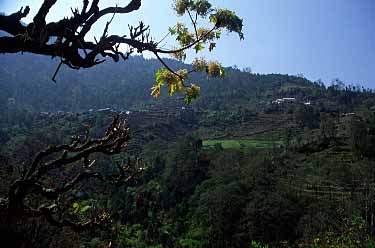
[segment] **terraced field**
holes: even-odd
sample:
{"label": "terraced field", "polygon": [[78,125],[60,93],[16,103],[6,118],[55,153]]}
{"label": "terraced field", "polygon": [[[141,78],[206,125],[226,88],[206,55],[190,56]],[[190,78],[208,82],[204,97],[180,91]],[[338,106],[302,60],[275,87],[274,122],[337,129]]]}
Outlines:
{"label": "terraced field", "polygon": [[237,149],[265,149],[274,148],[278,148],[284,143],[281,141],[269,141],[265,140],[249,139],[213,139],[203,140],[203,147],[209,148],[215,146],[216,144],[220,144],[224,149],[228,149],[232,148]]}

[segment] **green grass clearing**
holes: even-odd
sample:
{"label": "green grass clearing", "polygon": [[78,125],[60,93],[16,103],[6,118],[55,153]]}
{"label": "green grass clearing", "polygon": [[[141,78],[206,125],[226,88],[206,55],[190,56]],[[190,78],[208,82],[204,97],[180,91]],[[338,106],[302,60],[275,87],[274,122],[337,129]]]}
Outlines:
{"label": "green grass clearing", "polygon": [[204,140],[203,143],[203,147],[212,147],[216,144],[221,144],[221,146],[225,149],[230,149],[228,148],[237,149],[267,149],[271,148],[278,147],[284,143],[281,141],[268,141],[264,140],[248,139],[223,139],[221,140]]}

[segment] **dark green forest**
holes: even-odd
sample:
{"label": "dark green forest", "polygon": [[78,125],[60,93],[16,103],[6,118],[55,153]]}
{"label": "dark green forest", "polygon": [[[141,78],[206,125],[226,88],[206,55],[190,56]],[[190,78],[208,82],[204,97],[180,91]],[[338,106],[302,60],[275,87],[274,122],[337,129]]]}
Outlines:
{"label": "dark green forest", "polygon": [[[89,179],[66,193],[63,199],[65,209],[63,215],[75,220],[85,221],[96,212],[105,210],[106,220],[89,231],[76,232],[73,228],[55,226],[42,217],[31,217],[8,226],[0,226],[2,239],[10,238],[9,247],[135,247],[139,248],[154,247],[176,248],[223,247],[375,247],[374,233],[375,195],[375,92],[357,85],[345,84],[337,79],[327,86],[320,81],[312,82],[303,77],[277,74],[261,75],[233,68],[225,68],[226,78],[208,78],[205,74],[195,73],[190,77],[200,82],[201,96],[190,104],[185,104],[183,95],[176,94],[170,98],[165,91],[157,100],[150,97],[150,88],[160,64],[155,60],[132,55],[125,64],[108,62],[90,69],[77,71],[61,69],[57,83],[50,81],[57,62],[44,57],[26,54],[0,57],[0,196],[3,202],[14,179],[24,176],[25,169],[37,152],[66,143],[90,129],[91,137],[101,137],[116,112],[127,121],[130,138],[126,152],[113,155],[99,154],[90,157],[108,177],[113,173],[113,165],[127,161],[135,162],[142,171],[127,185],[108,184]],[[69,181],[76,171],[67,168],[50,172],[43,180],[52,188],[57,188]],[[26,200],[31,206],[41,204],[47,199],[29,196]],[[192,66],[173,60],[167,60],[173,69]]]}

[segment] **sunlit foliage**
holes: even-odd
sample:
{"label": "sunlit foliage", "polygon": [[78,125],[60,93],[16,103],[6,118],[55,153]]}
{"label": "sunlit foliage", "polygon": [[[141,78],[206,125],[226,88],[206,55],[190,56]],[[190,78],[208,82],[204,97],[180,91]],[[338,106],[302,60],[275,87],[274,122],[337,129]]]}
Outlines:
{"label": "sunlit foliage", "polygon": [[[245,37],[242,31],[243,21],[234,12],[226,9],[219,9],[213,8],[210,2],[206,0],[175,0],[173,6],[174,10],[178,16],[188,15],[190,19],[190,25],[178,21],[175,26],[169,28],[169,35],[174,37],[178,45],[173,47],[169,54],[174,58],[183,61],[187,58],[186,50],[193,49],[196,54],[206,50],[213,51],[217,44],[216,40],[220,39],[222,31],[234,32],[238,34],[241,40]],[[160,94],[162,85],[168,85],[169,94],[172,95],[176,92],[183,92],[185,95],[185,100],[188,104],[199,95],[200,89],[196,84],[191,84],[194,86],[187,86],[186,81],[187,75],[180,75],[180,72],[173,72],[173,70],[165,65],[165,68],[159,70],[156,76],[156,83],[152,88],[151,96],[158,97]],[[195,58],[193,61],[193,70],[188,72],[188,74],[192,72],[202,72],[207,73],[208,77],[224,77],[224,70],[220,63],[215,61],[211,62],[204,61],[204,58]],[[206,18],[213,26],[209,27],[203,26],[198,26],[198,19],[202,24]],[[166,73],[166,69],[173,73],[162,77],[159,76]]]}

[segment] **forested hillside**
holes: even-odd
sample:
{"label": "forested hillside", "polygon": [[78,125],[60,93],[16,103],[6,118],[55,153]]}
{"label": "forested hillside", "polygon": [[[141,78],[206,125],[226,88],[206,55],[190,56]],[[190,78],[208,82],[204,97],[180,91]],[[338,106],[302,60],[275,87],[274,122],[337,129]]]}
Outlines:
{"label": "forested hillside", "polygon": [[[158,105],[162,101],[153,101],[150,97],[150,89],[155,79],[155,73],[160,67],[159,61],[152,59],[145,59],[140,56],[133,56],[124,64],[113,63],[109,61],[99,66],[86,70],[73,71],[68,68],[62,69],[55,84],[51,79],[58,63],[54,60],[36,55],[22,54],[18,55],[2,56],[0,63],[1,104],[7,104],[7,98],[14,98],[16,105],[32,111],[86,111],[92,108],[102,108],[111,107],[117,109],[124,109],[137,108],[149,103]],[[195,81],[200,82],[202,89],[202,97],[193,105],[205,109],[225,109],[236,108],[240,105],[250,107],[260,105],[265,105],[278,98],[287,97],[294,97],[301,102],[314,101],[314,105],[321,104],[344,111],[346,107],[352,108],[365,101],[369,101],[366,106],[371,106],[371,100],[363,98],[369,90],[357,85],[344,85],[338,78],[327,86],[320,81],[312,82],[300,76],[292,76],[276,74],[262,75],[241,71],[235,68],[227,68],[225,79],[209,78],[202,74],[193,74],[189,81]],[[187,66],[175,60],[167,60],[173,68],[178,69]]]}
{"label": "forested hillside", "polygon": [[[144,171],[135,182],[126,187],[106,186],[99,182],[89,181],[67,195],[66,203],[69,214],[84,221],[95,209],[108,209],[110,220],[93,231],[77,234],[68,228],[61,230],[38,219],[12,227],[20,242],[36,243],[43,247],[98,247],[265,247],[361,247],[373,247],[375,200],[374,196],[375,96],[373,92],[357,86],[344,85],[338,80],[329,86],[300,77],[274,74],[260,75],[227,67],[225,79],[212,79],[200,74],[193,74],[191,79],[201,82],[201,96],[190,105],[185,104],[181,96],[168,97],[167,94],[156,100],[150,96],[150,89],[159,64],[155,61],[132,56],[125,64],[106,63],[85,71],[61,70],[56,83],[50,80],[56,66],[49,59],[26,55],[2,56],[0,63],[0,100],[1,104],[0,131],[1,195],[5,196],[11,181],[21,175],[23,166],[39,151],[51,145],[66,143],[76,134],[84,134],[88,126],[91,135],[98,138],[104,132],[114,112],[120,112],[129,125],[131,139],[126,153],[109,157],[99,155],[94,158],[103,165],[102,169],[107,175],[111,174],[110,164],[132,159],[141,164]],[[47,183],[57,186],[67,181],[74,171],[65,170],[51,174],[55,180]],[[181,65],[178,61],[169,60],[177,70]]]}

